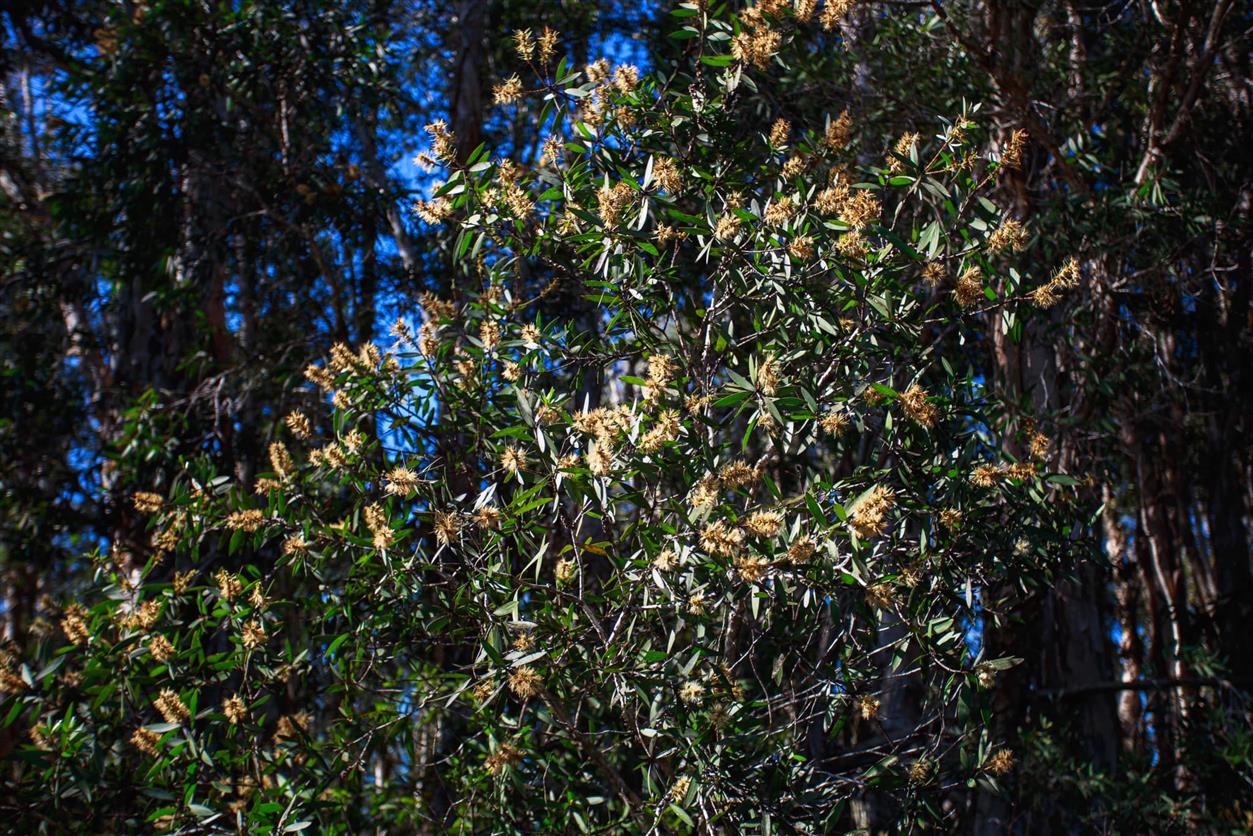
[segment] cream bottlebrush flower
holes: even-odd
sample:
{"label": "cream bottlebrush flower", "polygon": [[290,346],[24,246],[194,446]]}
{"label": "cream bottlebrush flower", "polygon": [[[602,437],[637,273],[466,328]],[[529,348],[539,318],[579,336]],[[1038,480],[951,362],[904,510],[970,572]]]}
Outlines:
{"label": "cream bottlebrush flower", "polygon": [[745,539],[744,532],[738,529],[732,528],[721,521],[714,521],[704,527],[701,533],[701,546],[707,552],[717,556],[734,557],[742,550]]}
{"label": "cream bottlebrush flower", "polygon": [[421,481],[413,471],[403,466],[397,466],[388,471],[385,477],[386,483],[385,492],[391,495],[404,496],[416,489]]}
{"label": "cream bottlebrush flower", "polygon": [[698,512],[706,511],[716,505],[719,499],[719,481],[717,477],[712,475],[706,475],[695,485],[688,498],[688,503],[692,510]]}
{"label": "cream bottlebrush flower", "polygon": [[143,753],[151,757],[156,757],[158,754],[158,747],[161,737],[157,733],[145,728],[138,728],[133,734],[130,739],[130,743]]}
{"label": "cream bottlebrush flower", "polygon": [[714,238],[720,241],[727,241],[734,238],[739,232],[741,225],[741,220],[734,212],[729,212],[722,215],[716,223],[714,230]]}
{"label": "cream bottlebrush flower", "polygon": [[837,118],[829,123],[825,131],[823,140],[824,144],[829,151],[840,151],[848,145],[852,134],[852,120],[848,110],[844,110]]}
{"label": "cream bottlebrush flower", "polygon": [[190,711],[175,691],[167,688],[161,691],[158,697],[154,702],[154,706],[167,723],[182,724],[190,718]]}
{"label": "cream bottlebrush flower", "polygon": [[769,144],[776,149],[787,144],[792,130],[791,124],[787,119],[779,118],[773,124],[769,133]]}
{"label": "cream bottlebrush flower", "polygon": [[742,523],[742,527],[752,535],[759,538],[770,538],[776,535],[782,527],[783,521],[782,515],[774,511],[759,511],[753,513]]}
{"label": "cream bottlebrush flower", "polygon": [[247,715],[245,701],[238,695],[233,695],[224,701],[222,711],[232,725],[237,725],[244,721]]}
{"label": "cream bottlebrush flower", "polygon": [[132,497],[134,508],[141,513],[153,514],[158,512],[163,508],[164,498],[159,494],[148,492],[136,492]]}
{"label": "cream bottlebrush flower", "polygon": [[462,528],[462,522],[458,513],[454,511],[447,512],[443,511],[434,511],[433,516],[433,525],[438,545],[447,546],[456,540]]}
{"label": "cream bottlebrush flower", "polygon": [[900,137],[894,146],[892,155],[888,158],[888,167],[890,172],[894,174],[899,173],[905,169],[905,163],[902,159],[909,160],[912,152],[920,139],[919,134],[912,132],[908,132]]}
{"label": "cream bottlebrush flower", "polygon": [[1048,283],[1037,288],[1030,294],[1031,301],[1038,307],[1047,308],[1054,306],[1061,300],[1064,291],[1078,287],[1080,275],[1077,261],[1071,257]]}
{"label": "cream bottlebrush flower", "polygon": [[779,370],[779,361],[772,355],[767,355],[759,367],[757,373],[757,386],[766,396],[774,396],[782,380]]}
{"label": "cream bottlebrush flower", "polygon": [[735,559],[734,566],[741,579],[747,583],[757,583],[764,578],[769,568],[769,563],[764,557],[756,556],[742,556]]}
{"label": "cream bottlebrush flower", "polygon": [[724,485],[730,488],[744,487],[756,483],[760,477],[759,471],[742,460],[736,460],[723,467],[719,474],[719,478]]}
{"label": "cream bottlebrush flower", "polygon": [[522,99],[524,94],[523,86],[519,77],[515,74],[504,81],[496,84],[493,89],[493,95],[494,103],[498,105],[510,104]]}
{"label": "cream bottlebrush flower", "polygon": [[262,623],[257,620],[251,620],[243,625],[241,632],[241,638],[243,646],[249,650],[256,650],[264,645],[268,638],[267,633]]}
{"label": "cream bottlebrush flower", "polygon": [[263,525],[265,518],[262,511],[255,509],[249,509],[231,513],[225,520],[225,524],[228,529],[243,531],[249,533],[255,532]]}
{"label": "cream bottlebrush flower", "polygon": [[692,705],[698,704],[702,702],[704,698],[706,689],[703,685],[694,680],[688,680],[680,687],[679,692],[680,699],[685,703]]}
{"label": "cream bottlebrush flower", "polygon": [[432,152],[437,160],[443,163],[452,163],[456,157],[455,136],[443,120],[438,120],[427,125],[425,129],[432,139]]}
{"label": "cream bottlebrush flower", "polygon": [[298,411],[294,411],[286,416],[285,421],[286,425],[295,437],[302,440],[307,439],[312,435],[312,425],[309,418],[302,412]]}
{"label": "cream bottlebrush flower", "polygon": [[517,476],[522,472],[526,470],[528,463],[526,453],[516,446],[508,446],[500,453],[500,462],[502,467],[509,476]]}
{"label": "cream bottlebrush flower", "polygon": [[895,503],[895,495],[891,490],[879,485],[857,500],[849,509],[848,521],[850,526],[860,539],[869,539],[880,536],[885,531],[888,522],[887,515]]}

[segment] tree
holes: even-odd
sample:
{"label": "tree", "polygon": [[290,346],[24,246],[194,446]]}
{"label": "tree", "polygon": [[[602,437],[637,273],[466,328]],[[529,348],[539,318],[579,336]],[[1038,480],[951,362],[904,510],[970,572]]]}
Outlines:
{"label": "tree", "polygon": [[[28,684],[11,659],[12,704],[33,732],[11,789],[12,808],[35,821],[49,801],[101,826],[147,823],[283,829],[301,822],[351,829],[382,817],[398,828],[716,827],[759,822],[943,819],[941,802],[968,782],[994,782],[1013,768],[1013,754],[987,735],[992,684],[1019,659],[983,657],[964,633],[981,612],[998,613],[1003,578],[1031,587],[1076,556],[1067,478],[1048,476],[1044,438],[1025,440],[1034,458],[1005,458],[1006,409],[966,365],[934,349],[979,321],[974,310],[1031,306],[1030,288],[999,298],[982,283],[1020,236],[978,200],[996,170],[1018,164],[1012,148],[992,163],[980,157],[971,112],[938,126],[941,140],[900,142],[885,162],[853,173],[846,116],[729,135],[725,132],[770,93],[769,60],[785,62],[803,42],[762,12],[735,17],[692,10],[678,17],[692,57],[653,77],[601,60],[575,72],[558,56],[554,33],[519,33],[515,46],[536,79],[495,98],[545,97],[545,156],[533,167],[463,149],[445,123],[431,125],[432,156],[450,175],[419,211],[451,222],[459,296],[426,299],[422,326],[398,322],[394,348],[338,346],[306,375],[330,401],[330,418],[292,412],[253,499],[242,481],[192,456],[167,493],[136,492],[159,548],[142,570],[100,558],[91,606],[69,607],[37,646]],[[539,299],[561,285],[576,287],[595,308],[596,330],[539,308]],[[450,427],[459,433],[455,460],[441,440]]]}

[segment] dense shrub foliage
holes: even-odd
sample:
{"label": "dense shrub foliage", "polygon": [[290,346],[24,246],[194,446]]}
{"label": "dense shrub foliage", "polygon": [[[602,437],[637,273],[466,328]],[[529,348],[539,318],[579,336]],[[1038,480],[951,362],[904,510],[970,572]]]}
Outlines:
{"label": "dense shrub foliage", "polygon": [[3,664],[7,724],[28,731],[3,779],[28,828],[247,830],[522,832],[830,830],[854,821],[942,822],[979,787],[1012,780],[1016,753],[990,731],[999,675],[1020,660],[986,652],[981,637],[1023,595],[1058,581],[1093,547],[1082,535],[1095,509],[1073,499],[1084,473],[1060,474],[1044,416],[991,390],[969,354],[993,317],[1011,337],[1082,283],[1075,260],[1022,257],[1031,233],[987,198],[999,179],[1020,166],[1025,133],[992,150],[977,106],[915,128],[883,151],[854,145],[848,112],[831,112],[814,125],[768,120],[746,134],[728,116],[745,96],[766,97],[810,29],[838,23],[843,4],[763,2],[738,16],[698,3],[676,9],[674,38],[692,47],[683,61],[649,75],[605,60],[571,68],[550,31],[517,34],[517,59],[531,70],[496,87],[498,108],[542,102],[543,155],[530,167],[481,147],[461,156],[452,129],[435,122],[424,161],[443,178],[416,212],[441,226],[459,278],[447,299],[432,295],[394,324],[392,344],[340,345],[308,371],[307,407],[273,423],[268,470],[251,479],[189,457],[173,481],[134,487],[134,508],[147,517],[152,549],[98,554],[92,584]]}

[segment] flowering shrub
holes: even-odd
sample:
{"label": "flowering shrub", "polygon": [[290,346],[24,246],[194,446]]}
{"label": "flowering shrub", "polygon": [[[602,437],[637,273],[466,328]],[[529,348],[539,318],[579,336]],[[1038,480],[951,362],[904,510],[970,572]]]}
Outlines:
{"label": "flowering shrub", "polygon": [[30,731],[5,788],[32,827],[73,817],[99,828],[521,831],[842,828],[873,804],[907,818],[942,817],[944,800],[1012,772],[1013,754],[985,731],[998,673],[1017,661],[980,655],[979,625],[1004,614],[1019,591],[1047,581],[1073,548],[1066,478],[1048,475],[1049,440],[1022,420],[1021,405],[995,402],[963,359],[963,343],[982,339],[970,310],[1000,308],[1007,318],[1056,298],[1078,279],[1073,266],[1055,265],[1056,279],[1000,297],[986,280],[1028,236],[979,194],[1015,155],[982,156],[974,110],[902,138],[881,162],[850,146],[847,111],[812,126],[765,120],[759,133],[730,132],[731,115],[761,93],[809,27],[838,18],[841,4],[764,2],[736,17],[683,4],[675,12],[688,62],[649,76],[602,60],[577,70],[555,60],[555,33],[518,33],[517,53],[534,74],[497,87],[499,106],[542,98],[549,137],[533,166],[477,149],[458,165],[455,135],[437,122],[425,160],[447,176],[417,212],[446,228],[457,271],[452,295],[423,297],[421,315],[397,321],[390,346],[340,347],[306,372],[320,408],[277,422],[268,471],[248,484],[192,460],[172,484],[135,493],[135,508],[151,516],[152,552],[99,559],[96,586],[62,610],[34,648],[4,657],[7,726]]}

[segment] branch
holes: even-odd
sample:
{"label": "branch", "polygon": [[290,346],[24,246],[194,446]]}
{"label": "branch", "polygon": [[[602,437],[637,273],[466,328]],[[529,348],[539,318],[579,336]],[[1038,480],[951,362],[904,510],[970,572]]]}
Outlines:
{"label": "branch", "polygon": [[1036,692],[1039,696],[1053,698],[1068,698],[1100,693],[1130,691],[1164,690],[1179,687],[1215,687],[1235,691],[1242,690],[1232,680],[1214,677],[1200,678],[1164,678],[1146,679],[1124,682],[1111,682],[1097,683],[1069,688],[1045,689]]}

